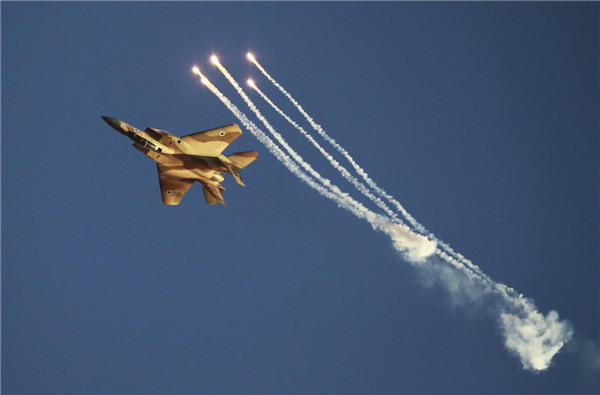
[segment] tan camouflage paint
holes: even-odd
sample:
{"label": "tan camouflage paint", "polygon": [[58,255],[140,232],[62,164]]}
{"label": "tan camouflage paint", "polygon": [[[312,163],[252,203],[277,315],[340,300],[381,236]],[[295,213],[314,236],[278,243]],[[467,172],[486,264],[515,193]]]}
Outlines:
{"label": "tan camouflage paint", "polygon": [[142,131],[124,122],[108,117],[102,117],[108,124],[121,133],[134,141],[133,146],[157,163],[162,200],[165,205],[177,205],[194,182],[198,181],[202,184],[206,203],[212,205],[218,203],[226,205],[221,195],[225,188],[219,183],[225,180],[222,174],[231,174],[239,184],[244,185],[239,172],[238,168],[244,168],[258,157],[258,153],[254,151],[241,152],[226,156],[220,154],[233,140],[243,134],[238,125],[233,124],[181,137],[175,136],[163,130],[148,128]]}

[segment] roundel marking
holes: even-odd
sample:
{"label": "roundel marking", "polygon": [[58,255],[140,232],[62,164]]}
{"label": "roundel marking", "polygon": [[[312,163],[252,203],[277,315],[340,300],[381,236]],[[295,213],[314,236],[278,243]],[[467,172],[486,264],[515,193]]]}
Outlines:
{"label": "roundel marking", "polygon": [[225,134],[226,133],[222,131],[221,133],[220,131],[220,136],[224,136]]}
{"label": "roundel marking", "polygon": [[168,194],[172,194],[172,190],[168,190],[167,193]]}

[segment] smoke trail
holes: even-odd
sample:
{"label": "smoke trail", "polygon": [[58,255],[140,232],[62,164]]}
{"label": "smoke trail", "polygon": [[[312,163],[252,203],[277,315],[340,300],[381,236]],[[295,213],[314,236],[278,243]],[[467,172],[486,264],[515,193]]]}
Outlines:
{"label": "smoke trail", "polygon": [[[492,299],[496,306],[497,319],[505,340],[505,348],[519,357],[525,370],[541,371],[548,368],[554,355],[572,338],[572,328],[568,322],[560,322],[557,313],[552,311],[546,316],[538,312],[534,302],[501,283],[495,282],[479,270],[475,271],[456,258],[436,248],[436,240],[429,240],[424,236],[413,233],[405,226],[392,223],[380,215],[369,210],[346,194],[341,195],[333,193],[317,183],[299,168],[296,163],[259,129],[202,75],[203,81],[244,125],[294,174],[324,196],[336,202],[339,206],[368,221],[375,230],[383,231],[392,238],[394,248],[402,254],[405,259],[422,270],[431,268],[439,283],[444,286],[453,297],[462,297],[467,294],[472,301],[486,297]],[[426,260],[435,252],[446,262],[450,263],[455,270],[451,270],[447,265],[436,267],[437,263],[434,259]],[[230,75],[231,82],[250,107],[255,107]],[[255,114],[264,120],[265,125],[269,125],[256,108]]]}
{"label": "smoke trail", "polygon": [[343,198],[349,194],[343,192],[338,187],[330,182],[330,180],[324,178],[317,172],[292,149],[283,138],[269,123],[235,80],[214,55],[211,59],[212,61],[231,84],[246,103],[273,136],[285,149],[292,157],[299,164],[310,174],[328,188],[335,194]]}
{"label": "smoke trail", "polygon": [[382,231],[392,238],[396,250],[411,262],[418,263],[422,262],[435,251],[436,244],[425,237],[411,232],[408,227],[391,223],[384,217],[371,211],[355,200],[347,194],[336,194],[317,183],[303,171],[299,168],[295,161],[286,154],[260,129],[252,122],[196,68],[193,71],[200,76],[201,80],[260,142],[264,144],[275,157],[291,172],[322,195],[336,202],[338,206],[345,209],[360,218],[367,220],[374,230]]}
{"label": "smoke trail", "polygon": [[430,240],[435,241],[440,246],[449,254],[483,277],[488,277],[480,268],[462,255],[457,253],[447,244],[439,239],[411,216],[398,201],[388,194],[373,181],[368,175],[354,160],[347,151],[325,132],[321,126],[317,124],[294,98],[263,68],[251,54],[247,54],[248,59],[253,62],[263,75],[277,87],[290,101],[299,111],[317,132],[339,152],[349,161],[356,171],[377,194],[386,199],[396,207],[396,208],[417,231],[427,236]]}
{"label": "smoke trail", "polygon": [[504,344],[508,351],[519,358],[525,370],[536,371],[542,371],[549,367],[553,357],[562,349],[563,345],[571,340],[573,335],[572,325],[567,321],[560,321],[557,311],[550,311],[546,317],[539,312],[533,300],[525,297],[512,288],[492,280],[487,281],[468,270],[455,259],[453,263],[461,265],[450,267],[431,258],[424,263],[416,266],[417,270],[421,274],[423,285],[430,286],[437,284],[447,291],[454,305],[480,309],[486,306],[493,307],[488,311],[496,322],[504,339]]}
{"label": "smoke trail", "polygon": [[254,88],[267,103],[283,117],[313,144],[321,153],[342,175],[345,178],[359,190],[362,194],[366,196],[371,200],[379,207],[392,219],[397,223],[403,224],[402,220],[398,218],[397,214],[390,210],[388,206],[379,198],[373,195],[365,185],[361,183],[354,177],[328,153],[316,142],[314,138],[288,116],[267,97],[250,79],[249,84]]}

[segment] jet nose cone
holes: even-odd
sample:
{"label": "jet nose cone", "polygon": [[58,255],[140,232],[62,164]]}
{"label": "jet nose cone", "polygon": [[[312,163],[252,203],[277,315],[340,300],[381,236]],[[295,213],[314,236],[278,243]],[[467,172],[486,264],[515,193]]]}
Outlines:
{"label": "jet nose cone", "polygon": [[103,116],[102,115],[102,119],[113,128],[123,134],[124,133],[126,132],[121,125],[123,123],[117,119],[111,117]]}
{"label": "jet nose cone", "polygon": [[102,119],[108,124],[112,127],[118,130],[120,129],[120,121],[114,118],[109,117],[105,116],[102,116]]}

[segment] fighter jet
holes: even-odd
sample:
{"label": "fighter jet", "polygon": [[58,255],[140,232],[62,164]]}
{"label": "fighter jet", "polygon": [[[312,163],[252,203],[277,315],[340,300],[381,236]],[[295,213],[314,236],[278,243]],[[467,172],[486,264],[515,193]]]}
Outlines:
{"label": "fighter jet", "polygon": [[148,127],[144,132],[122,121],[109,117],[101,116],[113,128],[133,141],[133,146],[157,163],[157,167],[162,200],[165,205],[178,205],[187,191],[196,180],[202,184],[205,199],[207,204],[212,205],[218,203],[225,205],[222,195],[224,189],[219,182],[225,181],[223,174],[231,174],[240,185],[245,186],[238,169],[244,168],[256,159],[258,155],[256,151],[241,152],[226,156],[221,154],[230,143],[242,134],[238,125],[232,124],[180,137],[171,134],[165,131]]}

